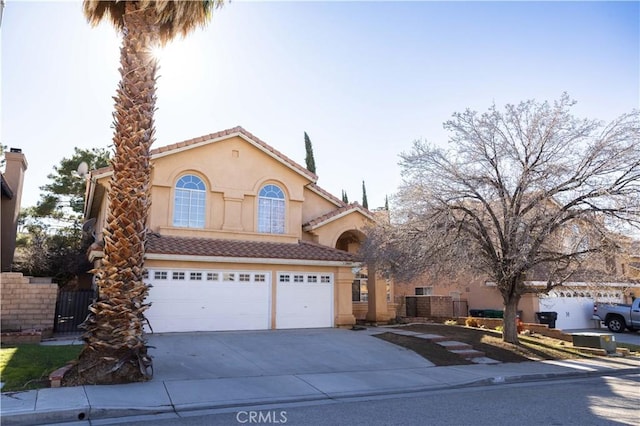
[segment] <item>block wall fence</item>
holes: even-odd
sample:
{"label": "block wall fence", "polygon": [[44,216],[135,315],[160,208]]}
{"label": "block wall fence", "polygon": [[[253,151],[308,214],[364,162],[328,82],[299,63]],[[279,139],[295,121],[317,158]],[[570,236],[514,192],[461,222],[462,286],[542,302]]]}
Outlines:
{"label": "block wall fence", "polygon": [[0,312],[0,323],[2,327],[2,332],[21,331],[40,331],[43,337],[49,337],[53,332],[56,302],[59,287],[49,279],[26,277],[19,273],[0,273],[0,293],[1,297]]}

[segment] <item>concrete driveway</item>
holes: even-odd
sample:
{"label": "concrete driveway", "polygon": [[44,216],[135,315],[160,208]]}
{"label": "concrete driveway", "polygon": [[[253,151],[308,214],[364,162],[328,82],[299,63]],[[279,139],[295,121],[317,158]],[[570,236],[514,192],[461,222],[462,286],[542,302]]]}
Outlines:
{"label": "concrete driveway", "polygon": [[246,377],[299,374],[328,373],[389,370],[426,367],[434,365],[413,352],[374,337],[365,332],[340,329],[299,329],[295,330],[285,330],[150,334],[149,339],[149,353],[154,359],[154,380],[177,380]]}

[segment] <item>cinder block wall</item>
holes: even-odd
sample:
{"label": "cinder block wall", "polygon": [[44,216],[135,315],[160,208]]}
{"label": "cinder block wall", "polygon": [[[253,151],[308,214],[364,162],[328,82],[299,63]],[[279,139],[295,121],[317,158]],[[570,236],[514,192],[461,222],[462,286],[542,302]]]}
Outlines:
{"label": "cinder block wall", "polygon": [[29,277],[25,277],[20,273],[1,273],[0,278],[0,290],[1,294],[0,317],[3,331],[12,330],[39,330],[44,336],[52,334],[55,314],[55,308],[58,290],[58,285],[47,280],[35,279],[31,283]]}

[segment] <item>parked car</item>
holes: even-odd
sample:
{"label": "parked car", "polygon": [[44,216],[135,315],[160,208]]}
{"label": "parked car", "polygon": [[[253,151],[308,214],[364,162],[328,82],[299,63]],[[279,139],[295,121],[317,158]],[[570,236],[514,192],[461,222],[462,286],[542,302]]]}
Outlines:
{"label": "parked car", "polygon": [[640,329],[640,298],[636,298],[631,304],[618,304],[596,303],[594,306],[594,315],[604,322],[610,331],[615,332],[622,332],[626,328],[633,332],[636,329]]}

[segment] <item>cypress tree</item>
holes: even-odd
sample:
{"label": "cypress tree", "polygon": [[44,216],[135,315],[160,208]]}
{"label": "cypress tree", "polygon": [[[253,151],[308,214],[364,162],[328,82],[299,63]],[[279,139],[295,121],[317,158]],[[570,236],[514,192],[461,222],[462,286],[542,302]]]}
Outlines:
{"label": "cypress tree", "polygon": [[362,206],[367,209],[368,209],[368,202],[367,197],[365,183],[363,179],[362,184]]}
{"label": "cypress tree", "polygon": [[342,201],[348,204],[349,203],[347,194],[345,190],[342,190]]}
{"label": "cypress tree", "polygon": [[389,209],[389,204],[388,197],[386,194],[385,199],[385,203],[384,207],[387,212]]}
{"label": "cypress tree", "polygon": [[304,134],[306,154],[305,160],[306,162],[306,169],[315,174],[316,172],[316,168],[312,144],[305,130]]}

